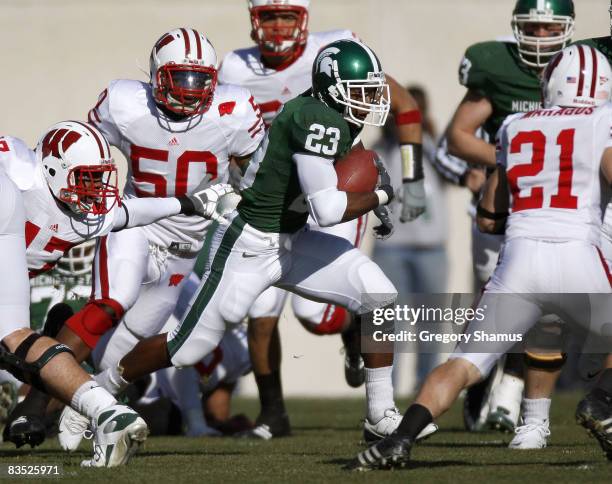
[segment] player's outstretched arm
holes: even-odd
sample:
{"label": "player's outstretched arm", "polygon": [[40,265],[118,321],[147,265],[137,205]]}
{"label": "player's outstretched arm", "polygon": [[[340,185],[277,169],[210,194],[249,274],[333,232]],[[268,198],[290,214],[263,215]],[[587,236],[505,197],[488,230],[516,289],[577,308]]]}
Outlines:
{"label": "player's outstretched arm", "polygon": [[386,205],[393,197],[393,190],[389,184],[373,192],[351,193],[338,190],[337,185],[338,181],[336,172],[333,165],[333,159],[299,153],[292,156],[297,167],[301,188],[305,195],[309,212],[319,225],[325,227],[352,220],[382,205]]}
{"label": "player's outstretched arm", "polygon": [[509,203],[509,196],[505,170],[502,166],[498,166],[488,179],[484,191],[483,196],[477,208],[477,222],[479,230],[483,232],[497,234],[503,233],[508,215]]}
{"label": "player's outstretched arm", "polygon": [[496,162],[494,146],[481,139],[476,135],[477,131],[491,115],[493,111],[490,100],[469,89],[455,112],[448,130],[448,147],[451,154],[460,158],[471,164],[495,167]]}

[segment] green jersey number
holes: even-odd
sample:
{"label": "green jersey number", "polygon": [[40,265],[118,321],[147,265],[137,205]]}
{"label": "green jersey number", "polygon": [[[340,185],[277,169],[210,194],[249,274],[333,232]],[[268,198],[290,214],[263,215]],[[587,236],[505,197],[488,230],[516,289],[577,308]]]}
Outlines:
{"label": "green jersey number", "polygon": [[317,154],[321,154],[329,156],[333,156],[337,153],[338,145],[340,138],[340,130],[335,127],[331,127],[325,128],[322,124],[314,123],[309,127],[310,134],[306,137],[305,148],[310,151]]}

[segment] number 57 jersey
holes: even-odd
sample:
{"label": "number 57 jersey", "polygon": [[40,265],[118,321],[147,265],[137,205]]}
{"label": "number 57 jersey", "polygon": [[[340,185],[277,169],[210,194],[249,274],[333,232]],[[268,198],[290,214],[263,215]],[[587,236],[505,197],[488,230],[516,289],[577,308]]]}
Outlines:
{"label": "number 57 jersey", "polygon": [[569,108],[556,107],[517,114],[507,118],[497,135],[497,163],[505,167],[510,194],[510,213],[506,229],[506,240],[518,237],[541,239],[554,241],[575,240],[585,241],[599,247],[602,227],[600,165],[603,151],[612,145],[612,103],[596,108],[591,107]]}
{"label": "number 57 jersey", "polygon": [[[124,197],[160,197],[183,196],[192,192],[206,175],[210,175],[212,183],[228,182],[230,157],[244,157],[254,152],[263,138],[264,126],[260,111],[248,90],[236,86],[226,85],[216,87],[210,108],[202,115],[189,117],[178,121],[167,117],[159,110],[154,100],[150,84],[133,80],[115,80],[101,93],[97,105],[89,112],[88,120],[104,133],[110,144],[118,148],[127,159],[128,171]],[[142,228],[151,243],[166,248],[173,246],[189,252],[195,252],[200,249],[205,231],[210,222],[197,216],[176,215]]]}

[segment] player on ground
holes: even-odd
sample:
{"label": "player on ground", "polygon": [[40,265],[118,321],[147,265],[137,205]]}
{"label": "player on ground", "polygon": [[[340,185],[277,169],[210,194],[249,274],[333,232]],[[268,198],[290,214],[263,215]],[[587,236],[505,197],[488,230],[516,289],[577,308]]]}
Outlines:
{"label": "player on ground", "polygon": [[[498,332],[524,335],[547,310],[559,314],[569,323],[589,323],[588,311],[573,298],[559,297],[554,293],[602,293],[603,307],[597,308],[604,316],[610,314],[612,277],[599,249],[601,233],[600,172],[612,184],[612,106],[609,102],[611,96],[612,70],[602,54],[594,50],[586,57],[581,47],[570,46],[552,59],[543,79],[543,109],[508,117],[498,134],[498,168],[490,178],[478,210],[479,228],[495,234],[506,229],[504,251],[478,306],[484,313],[484,319],[470,322],[466,335],[474,335],[479,330],[490,336]],[[511,338],[494,338],[485,352],[482,344],[475,341],[460,342],[448,361],[432,372],[395,433],[359,455],[350,466],[356,469],[403,467],[409,462],[411,448],[416,436],[426,425],[446,411],[456,399],[462,389],[472,385],[487,375],[498,357],[514,344]],[[601,326],[593,326],[591,331],[601,331]]]}
{"label": "player on ground", "polygon": [[[30,331],[28,274],[32,276],[52,268],[65,251],[81,242],[142,223],[149,223],[163,217],[176,214],[193,202],[174,199],[118,204],[117,174],[108,143],[98,130],[79,122],[62,122],[51,127],[41,138],[34,153],[20,139],[0,137],[0,194],[3,208],[0,226],[1,265],[12,283],[2,285],[0,292],[0,312],[2,319],[0,358],[2,368],[11,371],[16,377],[41,391],[49,393],[87,417],[95,434],[94,457],[83,464],[97,467],[123,465],[147,436],[147,426],[134,410],[117,403],[115,399],[97,385],[74,360],[71,350],[65,345]],[[19,432],[20,421],[5,429],[18,447],[26,443],[39,444],[24,437]]]}
{"label": "player on ground", "polygon": [[[573,35],[575,14],[572,0],[518,0],[513,11],[512,26],[516,43],[497,41],[478,43],[468,48],[460,66],[460,83],[469,89],[455,112],[448,131],[449,150],[451,154],[464,160],[471,165],[471,170],[466,173],[466,182],[478,177],[477,170],[484,168],[490,170],[495,166],[495,148],[492,143],[496,133],[505,117],[513,113],[529,111],[540,107],[540,73],[550,58],[566,46]],[[509,431],[513,430],[519,418],[521,395],[523,388],[523,358],[520,354],[508,355],[502,378],[487,397],[487,380],[469,390],[465,401],[467,420],[473,429],[487,425]],[[475,278],[479,289],[484,285],[494,270],[502,238],[491,234],[481,234],[474,223],[472,231],[472,248]],[[482,126],[491,144],[476,134]],[[538,357],[535,353],[528,363],[538,365]],[[564,360],[559,353],[556,363],[561,366]],[[483,406],[489,404],[489,411],[483,411]]]}
{"label": "player on ground", "polygon": [[[204,35],[190,28],[179,28],[166,33],[154,44],[150,58],[150,83],[131,80],[114,80],[101,94],[97,103],[88,116],[89,122],[103,132],[111,144],[121,150],[128,162],[128,173],[124,196],[127,200],[192,195],[204,181],[227,182],[230,157],[242,164],[249,159],[263,138],[264,126],[258,108],[248,90],[234,86],[217,86],[217,57],[213,47]],[[104,333],[120,322],[107,348],[117,361],[141,338],[157,334],[172,313],[186,277],[191,273],[210,221],[200,217],[180,214],[139,229],[110,234],[98,243],[94,271],[94,296],[86,306],[69,319],[57,339],[72,348],[79,362],[84,360]],[[30,413],[41,413],[42,404]]]}
{"label": "player on ground", "polygon": [[[220,82],[240,85],[249,89],[260,107],[266,124],[270,125],[285,103],[310,88],[312,81],[312,64],[317,54],[325,45],[337,40],[356,38],[349,30],[308,33],[309,0],[251,0],[248,2],[252,28],[251,36],[257,46],[232,51],[224,58],[219,74]],[[391,379],[392,361],[377,355],[366,355],[365,369],[359,346],[359,330],[352,316],[342,307],[313,301],[297,295],[292,295],[292,309],[297,318],[308,331],[320,335],[341,333],[345,347],[345,375],[349,385],[356,387],[366,382],[366,392],[369,396],[365,431],[372,439],[390,433],[402,418],[394,403]],[[290,426],[284,403],[280,375],[281,350],[278,329],[278,322],[288,292],[276,287],[270,287],[255,302],[249,311],[249,344],[261,405],[256,428],[249,432],[248,436],[266,439],[290,434]],[[412,220],[424,211],[420,117],[416,101],[387,74],[386,79],[390,87],[391,101],[390,107],[398,125],[400,148],[404,161],[404,191],[402,213],[402,221]],[[328,233],[345,239],[358,248],[366,226],[366,216],[329,227],[321,227],[311,218],[307,221],[311,229]]]}

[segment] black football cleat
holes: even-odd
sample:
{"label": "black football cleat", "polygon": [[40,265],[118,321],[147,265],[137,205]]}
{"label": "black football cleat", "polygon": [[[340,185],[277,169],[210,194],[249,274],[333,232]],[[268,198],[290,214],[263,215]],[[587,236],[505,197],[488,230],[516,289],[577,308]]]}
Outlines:
{"label": "black football cleat", "polygon": [[345,354],[345,364],[344,369],[345,379],[348,385],[354,388],[357,388],[364,384],[365,380],[365,368],[363,359],[360,354],[352,356]]}
{"label": "black football cleat", "polygon": [[9,441],[13,443],[19,448],[27,444],[32,448],[38,446],[44,442],[46,435],[46,426],[44,420],[37,416],[26,416],[22,415],[6,424],[3,433],[3,439],[5,442]]}
{"label": "black football cleat", "polygon": [[401,436],[394,432],[394,433],[375,444],[364,451],[360,452],[355,459],[345,466],[345,469],[353,471],[364,471],[380,469],[384,470],[407,467],[410,461],[410,454],[413,443],[410,439]]}
{"label": "black football cleat", "polygon": [[576,419],[579,424],[586,428],[589,434],[596,438],[607,457],[607,459],[612,461],[612,396],[604,391],[596,388],[588,394],[579,402],[576,412]]}
{"label": "black football cleat", "polygon": [[236,437],[253,439],[268,440],[275,438],[286,437],[291,435],[291,428],[288,416],[286,413],[279,415],[260,415],[256,420],[254,428],[235,434]]}

